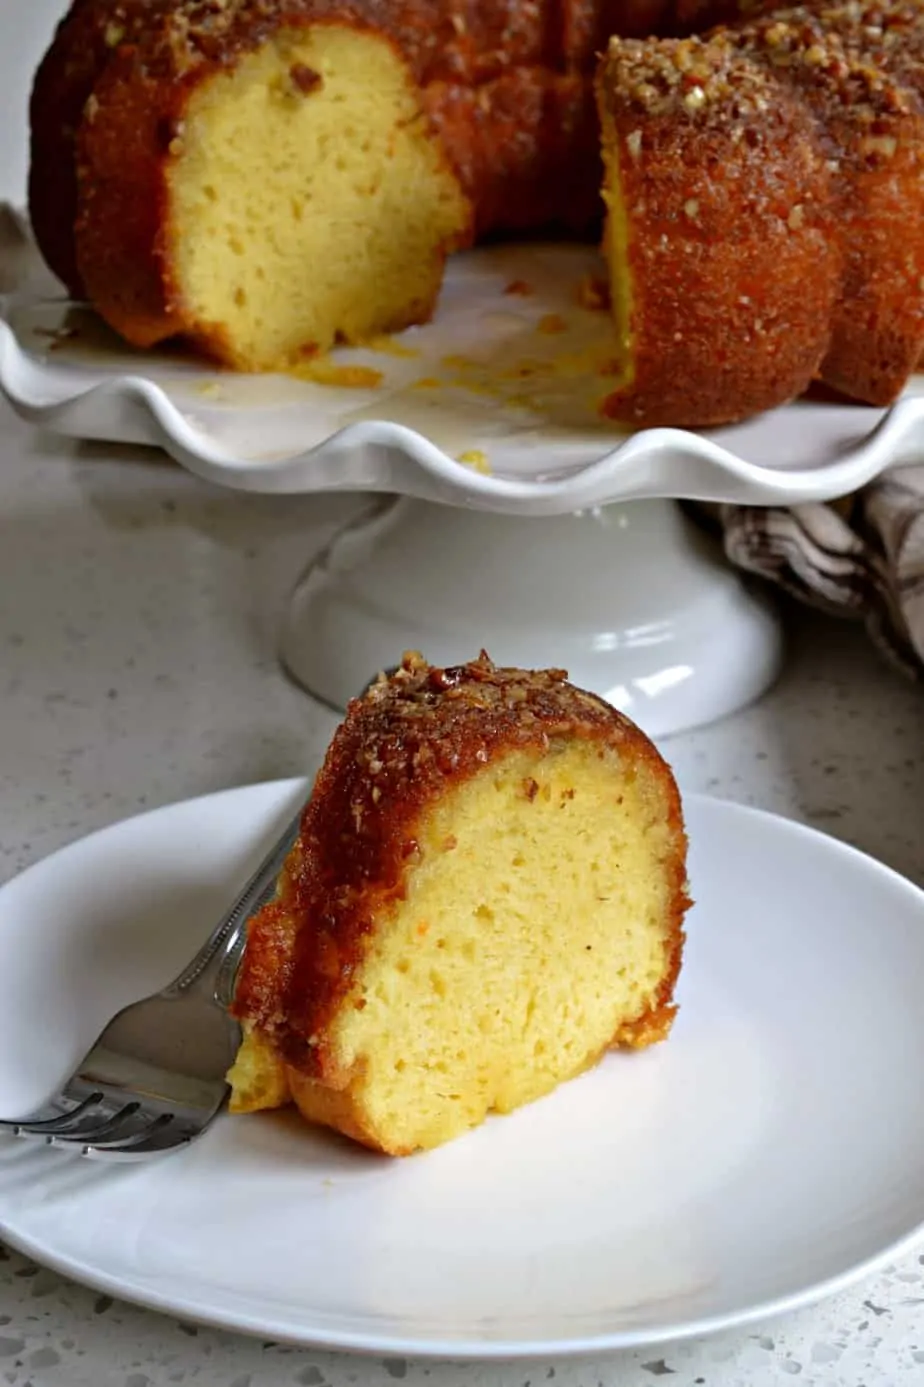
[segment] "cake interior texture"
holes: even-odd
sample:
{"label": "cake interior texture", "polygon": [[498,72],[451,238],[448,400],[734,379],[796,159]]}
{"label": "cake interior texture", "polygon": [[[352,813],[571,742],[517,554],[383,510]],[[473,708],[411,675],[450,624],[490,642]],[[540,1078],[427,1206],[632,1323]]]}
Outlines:
{"label": "cake interior texture", "polygon": [[330,23],[281,29],[257,49],[192,91],[167,169],[176,291],[194,336],[240,369],[268,369],[329,348],[336,342],[356,343],[428,318],[438,298],[446,255],[467,235],[471,209],[422,116],[416,88],[403,59],[385,36]]}
{"label": "cake interior texture", "polygon": [[[537,1098],[594,1064],[609,1047],[641,1047],[666,1037],[675,1013],[671,998],[683,947],[678,902],[683,896],[682,833],[671,779],[654,773],[644,761],[582,738],[554,744],[546,754],[517,749],[446,792],[415,827],[420,852],[399,893],[381,905],[381,918],[326,1036],[331,1068],[349,1079],[338,1089],[285,1064],[260,1026],[245,1024],[245,1039],[230,1075],[233,1111],[272,1107],[294,1099],[306,1117],[338,1127],[375,1148],[399,1155],[436,1146],[481,1123],[490,1112],[505,1113]],[[299,927],[288,915],[285,878],[268,929],[278,937]],[[286,870],[296,878],[300,868],[297,849]]]}

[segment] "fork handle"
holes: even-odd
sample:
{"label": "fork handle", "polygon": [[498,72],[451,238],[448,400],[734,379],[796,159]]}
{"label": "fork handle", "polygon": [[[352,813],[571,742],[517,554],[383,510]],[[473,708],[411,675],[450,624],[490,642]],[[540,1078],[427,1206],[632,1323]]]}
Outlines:
{"label": "fork handle", "polygon": [[193,991],[201,993],[225,1008],[232,1002],[235,974],[246,937],[245,927],[248,921],[274,894],[279,873],[298,836],[303,810],[303,805],[261,862],[229,910],[220,920],[200,950],[165,990],[167,995],[187,994]]}

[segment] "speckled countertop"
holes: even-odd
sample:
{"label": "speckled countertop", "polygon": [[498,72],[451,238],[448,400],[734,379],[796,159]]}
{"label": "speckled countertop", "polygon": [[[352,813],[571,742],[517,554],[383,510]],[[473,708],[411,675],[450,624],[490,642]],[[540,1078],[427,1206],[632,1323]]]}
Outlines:
{"label": "speckled countertop", "polygon": [[[93,829],[140,810],[222,787],[299,773],[326,742],[335,719],[285,680],[275,658],[276,623],[287,592],[309,554],[357,505],[347,498],[255,498],[210,489],[160,457],[45,439],[0,409],[0,879]],[[924,1255],[915,1255],[846,1295],[759,1328],[660,1350],[592,1360],[483,1368],[352,1358],[276,1346],[184,1324],[101,1297],[0,1249],[0,1387],[126,1387],[193,1382],[205,1387],[313,1387],[404,1381],[408,1387],[534,1387],[553,1378],[564,1387],[647,1387],[662,1379],[679,1387],[760,1387],[792,1381],[841,1387],[893,1387],[924,1382]],[[924,885],[924,694],[883,665],[856,629],[793,612],[789,655],[782,680],[760,703],[716,726],[674,738],[664,745],[686,789],[703,790],[801,818],[852,842]]]}

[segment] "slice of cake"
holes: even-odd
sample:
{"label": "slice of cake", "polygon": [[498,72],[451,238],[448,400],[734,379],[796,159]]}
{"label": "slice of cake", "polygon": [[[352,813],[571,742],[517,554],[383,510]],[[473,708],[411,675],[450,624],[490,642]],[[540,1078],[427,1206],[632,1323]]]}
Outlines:
{"label": "slice of cake", "polygon": [[667,1036],[674,1017],[673,993],[681,961],[686,892],[686,843],[679,794],[671,771],[645,734],[610,705],[568,683],[564,672],[497,668],[484,654],[473,663],[440,670],[409,654],[396,673],[353,702],[329,749],[274,900],[251,921],[233,1006],[245,1035],[230,1076],[232,1112],[296,1104],[306,1119],[331,1126],[376,1150],[400,1155],[435,1146],[481,1123],[490,1112],[507,1113],[586,1069],[611,1047],[641,1048]]}
{"label": "slice of cake", "polygon": [[78,193],[74,259],[84,291],[110,326],[136,346],[148,347],[178,334],[224,364],[246,371],[284,369],[339,342],[361,342],[429,319],[437,302],[447,253],[471,240],[472,207],[424,113],[416,75],[392,33],[362,24],[348,8],[341,19],[321,2],[318,22],[311,24],[305,4],[200,6],[162,0],[148,11],[133,42],[118,42],[95,79],[75,143]]}

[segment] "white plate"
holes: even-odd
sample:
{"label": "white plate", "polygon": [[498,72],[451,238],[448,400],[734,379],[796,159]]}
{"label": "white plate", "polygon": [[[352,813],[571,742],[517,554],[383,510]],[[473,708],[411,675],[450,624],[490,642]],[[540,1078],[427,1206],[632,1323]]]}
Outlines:
{"label": "white plate", "polygon": [[[602,271],[594,249],[566,244],[486,247],[452,259],[435,322],[402,334],[387,351],[338,350],[337,363],[370,367],[383,377],[377,389],[344,388],[276,375],[254,377],[219,371],[175,353],[135,353],[103,329],[91,312],[66,303],[27,242],[21,219],[0,208],[0,290],[0,387],[21,415],[67,437],[160,445],[189,470],[213,482],[256,492],[381,491],[499,512],[553,516],[617,500],[663,497],[769,504],[828,499],[846,494],[924,448],[924,382],[916,378],[892,411],[806,399],[740,425],[703,434],[659,428],[629,436],[601,419],[596,406],[611,386],[589,366],[616,352],[609,316],[580,307],[575,293],[582,276]],[[489,476],[457,460],[468,452],[484,455]],[[551,315],[562,319],[567,331],[549,334],[538,328]],[[504,292],[515,280],[531,286],[528,297]],[[524,366],[539,373],[523,380],[517,372]],[[421,381],[438,381],[438,388],[420,388]]]}
{"label": "white plate", "polygon": [[[617,1054],[549,1097],[426,1156],[390,1162],[282,1114],[224,1118],[188,1152],[149,1165],[115,1169],[8,1139],[0,1147],[0,1224],[7,1240],[45,1263],[111,1293],[189,1317],[282,1340],[387,1353],[483,1357],[563,1354],[661,1342],[755,1320],[837,1290],[906,1247],[924,1221],[924,1089],[914,1057],[924,1053],[924,894],[879,864],[805,827],[695,795],[688,800],[694,893],[679,1020],[669,1043],[637,1056]],[[0,891],[0,1113],[13,1116],[37,1102],[88,1043],[111,1009],[174,974],[305,790],[303,781],[236,789],[152,812],[88,838],[31,869]]]}

